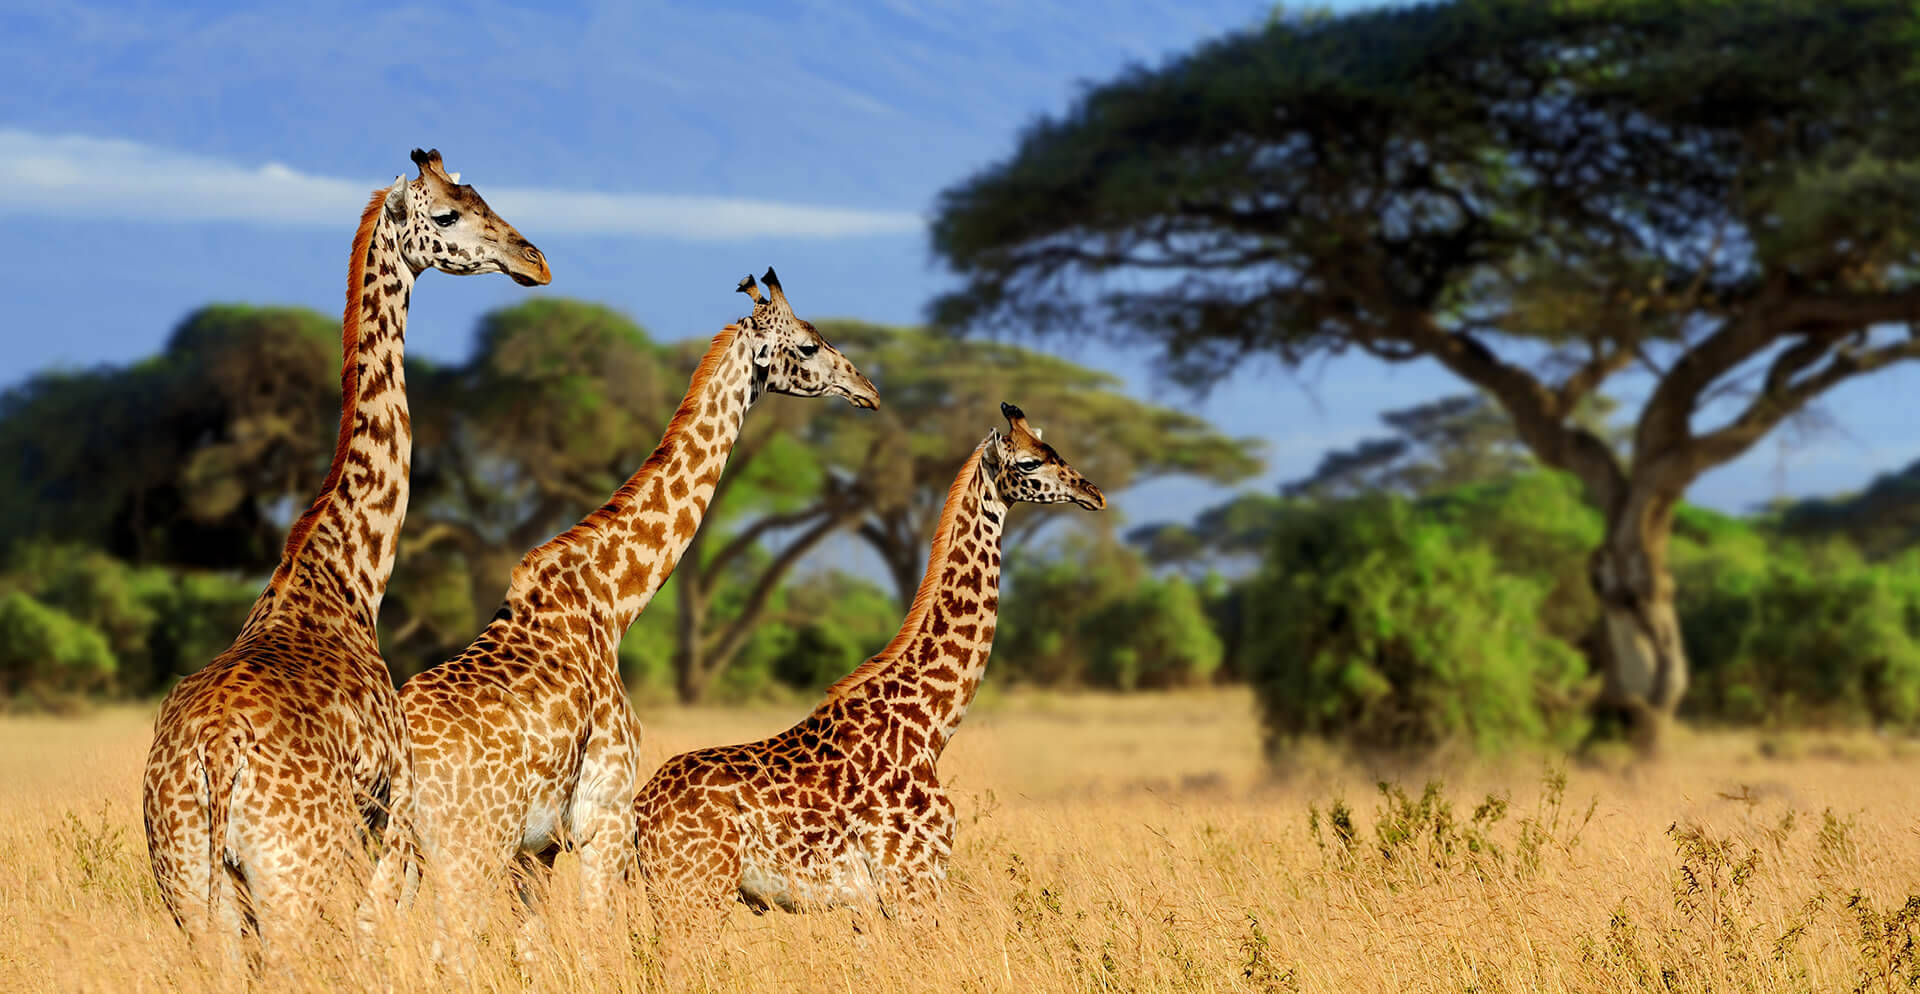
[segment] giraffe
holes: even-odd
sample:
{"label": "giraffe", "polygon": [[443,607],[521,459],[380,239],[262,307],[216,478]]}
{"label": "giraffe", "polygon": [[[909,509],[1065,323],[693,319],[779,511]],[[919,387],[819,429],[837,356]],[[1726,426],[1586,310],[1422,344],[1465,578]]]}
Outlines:
{"label": "giraffe", "polygon": [[758,742],[697,750],[672,757],[649,780],[634,803],[639,864],[658,927],[685,932],[716,924],[736,896],[759,911],[773,906],[792,911],[877,902],[883,914],[923,912],[939,894],[951,848],[955,813],[936,776],[938,759],[963,718],[986,667],[997,620],[1002,525],[1011,502],[1072,503],[1095,510],[1105,507],[1103,492],[1068,465],[1012,405],[1001,404],[1010,430],[989,432],[954,478],[934,535],[924,578],[898,633],[882,650],[828,689],[823,702],[793,728]]}
{"label": "giraffe", "polygon": [[[875,409],[879,398],[873,384],[807,322],[796,317],[772,268],[766,270],[764,299],[748,275],[737,287],[756,301],[752,314],[713,337],[657,449],[605,504],[570,529],[527,553],[514,571],[503,604],[480,635],[458,656],[409,680],[401,690],[402,707],[414,748],[414,789],[406,818],[434,887],[440,940],[465,933],[477,898],[509,871],[538,874],[566,844],[580,854],[583,905],[594,915],[604,912],[611,881],[631,867],[630,803],[639,785],[638,746],[641,733],[618,672],[617,648],[625,632],[670,575],[704,516],[748,410],[764,391],[800,396],[842,396],[857,408]],[[404,902],[411,891],[411,859],[389,852],[377,868],[373,895],[384,903]]]}
{"label": "giraffe", "polygon": [[144,777],[143,811],[152,869],[162,897],[178,923],[195,937],[218,936],[236,956],[250,930],[269,951],[292,939],[314,918],[361,843],[385,832],[387,806],[404,797],[409,785],[409,746],[392,681],[379,650],[375,625],[407,505],[411,437],[403,370],[404,330],[414,281],[429,267],[456,274],[503,272],[525,286],[547,284],[552,277],[545,257],[444,166],[439,151],[412,151],[419,177],[401,177],[369,199],[354,237],[342,329],[342,408],[336,449],[320,492],[291,528],[280,561],[230,647],[173,688],[160,707]]}

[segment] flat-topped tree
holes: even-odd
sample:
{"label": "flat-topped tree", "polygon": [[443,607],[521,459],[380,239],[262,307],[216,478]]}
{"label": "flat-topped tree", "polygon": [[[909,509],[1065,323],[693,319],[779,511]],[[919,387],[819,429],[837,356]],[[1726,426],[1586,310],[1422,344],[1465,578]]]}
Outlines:
{"label": "flat-topped tree", "polygon": [[[1256,354],[1293,364],[1355,348],[1387,361],[1433,360],[1493,397],[1537,459],[1577,475],[1608,526],[1588,572],[1604,609],[1606,694],[1653,743],[1684,692],[1688,676],[1665,551],[1674,507],[1701,473],[1731,460],[1826,390],[1920,353],[1920,334],[1892,326],[1919,320],[1920,92],[1905,0],[1710,3],[1633,0],[1551,5],[1492,0],[1374,11],[1235,33],[1155,69],[1134,69],[1087,93],[1067,114],[1032,125],[1012,157],[944,193],[932,233],[935,250],[967,279],[935,308],[948,325],[1101,333],[1159,344],[1173,377],[1204,385]],[[1654,381],[1633,422],[1630,456],[1620,456],[1575,415],[1609,378],[1631,373]]]}
{"label": "flat-topped tree", "polygon": [[[746,646],[779,584],[806,553],[840,530],[868,544],[886,564],[900,608],[910,605],[922,575],[927,535],[940,517],[952,475],[952,454],[978,443],[976,411],[1014,394],[1049,413],[1055,431],[1075,438],[1076,465],[1115,491],[1161,476],[1187,475],[1225,484],[1259,472],[1255,441],[1232,438],[1192,412],[1145,402],[1124,393],[1119,378],[1073,361],[1007,343],[953,338],[930,330],[887,327],[853,321],[820,320],[821,331],[859,356],[888,400],[875,418],[825,418],[789,402],[748,428],[715,497],[716,513],[681,562],[673,580],[678,619],[674,666],[683,699],[695,700]],[[1019,517],[1004,536],[1008,549],[1018,549],[1037,529],[1061,518],[1056,506],[1040,506]],[[744,606],[723,616],[718,604],[729,578],[745,583]],[[750,561],[758,542],[786,535],[763,566]]]}

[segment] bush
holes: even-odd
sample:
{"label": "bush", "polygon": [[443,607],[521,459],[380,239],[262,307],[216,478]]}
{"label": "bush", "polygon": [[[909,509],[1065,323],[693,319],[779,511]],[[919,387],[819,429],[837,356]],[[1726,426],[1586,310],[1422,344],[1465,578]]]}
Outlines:
{"label": "bush", "polygon": [[1366,498],[1304,510],[1278,527],[1261,573],[1249,585],[1246,665],[1272,750],[1299,736],[1319,736],[1366,748],[1406,748],[1462,739],[1483,750],[1525,740],[1569,744],[1584,731],[1584,663],[1567,643],[1550,635],[1539,620],[1548,585],[1537,579],[1504,574],[1488,545],[1465,537],[1432,508],[1421,510],[1399,498]]}
{"label": "bush", "polygon": [[15,591],[0,598],[0,695],[43,700],[61,695],[90,692],[101,688],[115,671],[116,661],[104,635],[56,609],[47,606],[26,594]]}
{"label": "bush", "polygon": [[841,678],[886,645],[900,626],[902,610],[884,590],[873,583],[836,571],[800,579],[785,591],[786,612],[791,633],[770,660],[771,677],[786,687],[802,690],[818,690]]}
{"label": "bush", "polygon": [[1838,544],[1807,550],[1754,535],[1690,551],[1677,567],[1679,610],[1694,677],[1683,708],[1689,716],[1740,723],[1896,726],[1910,729],[1920,724],[1920,553],[1910,552],[1883,564],[1868,564],[1852,547]]}
{"label": "bush", "polygon": [[9,571],[0,578],[0,589],[22,594],[100,637],[115,661],[111,679],[97,688],[133,697],[162,692],[175,678],[201,668],[230,644],[260,590],[257,582],[217,574],[177,570],[156,566],[134,566],[88,546],[35,543],[18,546],[10,558]]}
{"label": "bush", "polygon": [[994,663],[1013,680],[1047,686],[1084,686],[1122,690],[1174,687],[1206,681],[1219,669],[1224,651],[1199,592],[1184,578],[1150,576],[1138,551],[1106,541],[1069,543],[1057,556],[1026,560],[1012,570],[1003,588]]}
{"label": "bush", "polygon": [[1467,487],[1420,502],[1419,509],[1449,526],[1461,541],[1474,540],[1492,552],[1503,574],[1528,578],[1541,586],[1540,622],[1547,633],[1573,645],[1584,638],[1598,619],[1599,607],[1588,580],[1586,565],[1591,552],[1603,539],[1603,524],[1600,514],[1585,502],[1581,484],[1568,473],[1540,471]]}
{"label": "bush", "polygon": [[1177,575],[1161,579],[1147,578],[1128,595],[1118,598],[1091,614],[1081,632],[1089,647],[1087,682],[1097,686],[1122,690],[1159,689],[1207,681],[1219,667],[1224,653],[1221,641],[1214,632],[1198,591],[1183,578]]}

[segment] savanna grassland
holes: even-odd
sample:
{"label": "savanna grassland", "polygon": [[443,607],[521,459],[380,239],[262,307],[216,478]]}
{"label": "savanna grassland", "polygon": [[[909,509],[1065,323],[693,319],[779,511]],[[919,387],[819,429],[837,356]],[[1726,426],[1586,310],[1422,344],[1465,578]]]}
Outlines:
{"label": "savanna grassland", "polygon": [[[857,935],[850,912],[805,916],[734,911],[718,941],[694,954],[686,987],[722,991],[775,990],[1313,991],[1896,990],[1919,978],[1920,794],[1911,744],[1887,739],[1682,734],[1668,760],[1635,770],[1613,761],[1564,764],[1518,754],[1494,763],[1434,758],[1425,767],[1379,770],[1314,749],[1270,772],[1261,762],[1249,699],[1240,691],[1130,696],[1010,696],[977,708],[942,764],[962,816],[950,885],[936,926],[877,925]],[[15,718],[0,721],[0,991],[224,990],[247,986],[199,961],[168,919],[149,881],[138,814],[138,788],[151,714],[124,708],[77,719]],[[625,901],[619,930],[585,927],[561,858],[537,962],[516,967],[507,904],[489,935],[469,936],[478,966],[464,982],[438,973],[426,960],[427,914],[391,929],[378,955],[359,950],[342,929],[321,930],[268,989],[645,991],[661,985],[645,902]],[[800,709],[646,709],[650,764],[680,749],[782,728]]]}

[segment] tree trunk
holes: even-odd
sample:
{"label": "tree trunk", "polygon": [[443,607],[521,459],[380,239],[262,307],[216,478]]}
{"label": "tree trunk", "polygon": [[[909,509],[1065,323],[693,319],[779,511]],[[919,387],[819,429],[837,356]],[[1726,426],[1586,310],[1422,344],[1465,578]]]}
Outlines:
{"label": "tree trunk", "polygon": [[1688,684],[1688,663],[1675,604],[1675,588],[1666,558],[1675,498],[1631,492],[1618,511],[1610,516],[1602,545],[1589,557],[1589,580],[1602,610],[1597,648],[1604,680],[1602,703],[1618,712],[1626,721],[1632,740],[1645,754],[1657,752]]}
{"label": "tree trunk", "polygon": [[699,560],[701,535],[697,534],[676,569],[676,635],[672,664],[677,699],[683,704],[695,704],[704,695],[711,678],[710,665],[705,658],[703,637],[708,607],[704,571]]}
{"label": "tree trunk", "polygon": [[918,592],[924,568],[919,549],[915,548],[910,553],[903,550],[888,550],[883,557],[896,590],[896,597],[903,612],[910,608]]}

